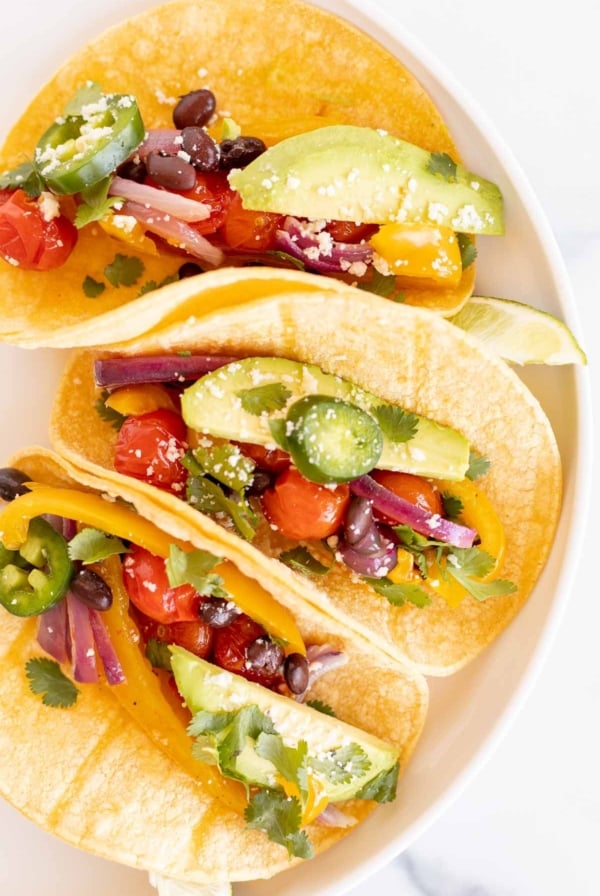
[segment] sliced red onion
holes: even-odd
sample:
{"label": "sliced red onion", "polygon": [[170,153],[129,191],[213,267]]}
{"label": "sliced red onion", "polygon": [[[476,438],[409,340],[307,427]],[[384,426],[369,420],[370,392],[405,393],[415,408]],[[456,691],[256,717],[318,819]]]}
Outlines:
{"label": "sliced red onion", "polygon": [[109,195],[142,204],[187,222],[206,220],[210,215],[211,211],[209,205],[172,192],[116,176],[112,180],[109,190]]}
{"label": "sliced red onion", "polygon": [[329,803],[325,809],[319,815],[315,820],[318,823],[328,827],[347,828],[356,825],[357,820],[353,817],[339,809],[335,804]]}
{"label": "sliced red onion", "polygon": [[167,355],[110,358],[95,360],[94,365],[95,382],[99,387],[114,388],[121,386],[142,383],[152,383],[183,382],[197,379],[207,373],[238,360],[234,356],[220,355],[201,355],[181,356],[173,354]]}
{"label": "sliced red onion", "polygon": [[83,683],[94,683],[98,681],[98,674],[96,660],[95,640],[90,620],[89,608],[79,601],[71,592],[67,592],[66,598],[71,644],[71,656],[73,667],[73,676],[76,681]]}
{"label": "sliced red onion", "polygon": [[305,264],[309,268],[320,273],[340,273],[347,272],[355,262],[367,265],[372,261],[373,251],[369,243],[347,243],[335,240],[324,230],[316,232],[308,225],[288,215],[285,220],[282,228],[276,231],[277,247]]}
{"label": "sliced red onion", "polygon": [[70,658],[67,643],[67,607],[64,599],[38,616],[38,624],[37,641],[42,649],[60,663],[64,663]]}
{"label": "sliced red onion", "polygon": [[91,627],[98,653],[102,663],[108,684],[113,685],[124,683],[126,679],[121,665],[103,620],[100,613],[96,610],[88,608]]}
{"label": "sliced red onion", "polygon": [[342,652],[329,644],[324,644],[320,645],[307,645],[307,658],[309,666],[309,677],[307,687],[303,693],[293,696],[297,701],[302,702],[305,698],[313,684],[323,675],[346,664],[347,662],[347,656]]}
{"label": "sliced red onion", "polygon": [[148,129],[145,139],[135,152],[144,162],[150,153],[156,151],[163,152],[170,154],[175,154],[181,150],[182,146],[182,139],[181,130],[174,129]]}
{"label": "sliced red onion", "polygon": [[374,524],[371,502],[366,499],[352,495],[349,506],[346,514],[344,526],[345,537],[348,544],[353,545],[361,541],[364,537],[371,529]]}
{"label": "sliced red onion", "polygon": [[122,214],[131,215],[144,225],[145,229],[169,241],[189,254],[214,267],[218,267],[222,263],[224,256],[222,250],[212,244],[187,223],[177,218],[153,208],[149,208],[137,202],[126,200],[121,209]]}
{"label": "sliced red onion", "polygon": [[356,545],[353,547],[342,542],[338,549],[344,563],[355,572],[364,576],[379,578],[384,577],[397,566],[397,546],[392,542],[386,539],[382,539],[380,548],[376,551],[372,550],[368,552],[358,550]]}
{"label": "sliced red onion", "polygon": [[355,495],[370,500],[374,508],[386,516],[412,528],[421,534],[433,539],[445,542],[455,547],[464,548],[471,547],[477,534],[476,530],[443,518],[405,500],[378,483],[367,474],[350,482],[350,489]]}

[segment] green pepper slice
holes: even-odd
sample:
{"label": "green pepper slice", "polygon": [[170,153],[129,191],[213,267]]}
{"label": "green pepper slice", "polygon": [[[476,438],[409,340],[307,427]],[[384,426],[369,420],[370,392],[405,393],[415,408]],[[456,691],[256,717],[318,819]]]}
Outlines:
{"label": "green pepper slice", "polygon": [[70,114],[58,119],[51,125],[38,142],[34,155],[35,166],[48,188],[58,194],[75,194],[98,183],[114,171],[138,147],[145,137],[145,130],[137,103],[133,95],[101,94],[91,102],[83,105],[78,114]]}
{"label": "green pepper slice", "polygon": [[13,615],[23,617],[38,615],[58,603],[66,593],[74,571],[68,552],[67,541],[46,521],[39,516],[30,521],[27,539],[18,551],[8,550],[0,543],[0,604]]}

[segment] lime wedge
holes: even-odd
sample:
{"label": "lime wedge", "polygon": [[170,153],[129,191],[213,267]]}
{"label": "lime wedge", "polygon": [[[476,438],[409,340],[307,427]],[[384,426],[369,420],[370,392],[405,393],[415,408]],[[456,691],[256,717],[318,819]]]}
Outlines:
{"label": "lime wedge", "polygon": [[476,337],[488,351],[507,361],[519,364],[546,364],[550,365],[587,364],[586,356],[568,326],[551,314],[523,303],[511,300],[487,297],[471,297],[459,312],[450,319],[452,323]]}
{"label": "lime wedge", "polygon": [[183,882],[152,872],[149,875],[149,880],[151,885],[157,888],[157,896],[231,896],[232,892],[232,888],[230,883],[199,884],[195,883]]}

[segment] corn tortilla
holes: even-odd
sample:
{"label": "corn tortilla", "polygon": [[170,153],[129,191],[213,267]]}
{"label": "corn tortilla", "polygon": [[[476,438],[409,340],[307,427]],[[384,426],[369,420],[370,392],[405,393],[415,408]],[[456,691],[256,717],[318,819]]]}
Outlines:
{"label": "corn tortilla", "polygon": [[[559,453],[551,426],[538,401],[504,362],[491,357],[467,334],[426,309],[397,305],[352,289],[346,293],[289,293],[227,308],[218,303],[212,315],[199,291],[200,317],[191,314],[195,284],[191,283],[186,317],[153,326],[147,335],[110,347],[112,355],[158,354],[171,351],[279,356],[314,364],[354,382],[385,400],[459,430],[491,464],[488,474],[477,482],[493,502],[506,532],[506,550],[500,577],[516,584],[516,593],[479,602],[469,597],[453,610],[438,596],[423,610],[408,604],[397,608],[339,565],[317,583],[303,578],[305,597],[395,657],[412,663],[426,674],[443,675],[456,671],[480,653],[504,628],[528,598],[551,548],[561,504],[562,478]],[[125,479],[113,469],[115,432],[93,409],[98,394],[93,379],[94,352],[76,352],[63,375],[52,417],[51,435],[55,448],[72,462],[120,486]],[[265,526],[253,545],[241,540],[179,499],[140,481],[131,486],[184,517],[222,544],[237,543],[239,554],[266,573],[288,542]]]}
{"label": "corn tortilla", "polygon": [[[232,115],[242,127],[259,127],[264,120],[267,133],[283,121],[283,134],[334,122],[379,127],[432,151],[446,152],[459,161],[459,154],[443,120],[429,96],[405,67],[369,36],[330,13],[295,0],[174,0],[111,28],[74,55],[40,91],[11,130],[0,153],[0,172],[30,159],[39,138],[79,88],[89,80],[98,82],[106,92],[134,93],[147,128],[172,126],[171,112],[177,97],[205,85],[216,93],[219,113]],[[25,271],[0,261],[0,340],[33,347],[56,345],[56,336],[64,331],[62,344],[83,346],[99,343],[93,332],[95,319],[136,299],[143,284],[173,275],[185,258],[176,252],[142,256],[144,275],[134,286],[107,287],[97,298],[87,298],[81,287],[86,276],[105,283],[104,268],[118,252],[135,256],[134,249],[110,237],[96,224],[79,232],[78,244],[64,266],[44,273]],[[469,266],[457,288],[407,287],[406,302],[426,305],[446,314],[455,313],[472,292],[476,265]]]}
{"label": "corn tortilla", "polygon": [[[67,711],[47,707],[29,690],[24,668],[27,659],[43,653],[35,642],[36,619],[19,619],[1,610],[0,653],[4,684],[0,690],[0,794],[33,821],[77,847],[119,862],[185,880],[204,882],[266,878],[292,865],[285,849],[269,841],[263,833],[247,830],[243,819],[201,788],[135,724],[107,684],[80,686],[81,693],[75,706]],[[429,696],[425,680],[418,674],[395,663],[336,621],[308,605],[297,582],[282,569],[266,576],[244,557],[238,565],[290,607],[307,642],[332,643],[347,653],[348,663],[317,681],[310,695],[329,703],[339,717],[398,746],[403,770],[415,745],[424,721]],[[33,447],[12,458],[10,462],[38,481],[53,485],[75,486],[132,501],[141,515],[200,548],[217,551],[236,562],[237,550],[213,543],[197,526],[164,512],[155,502],[127,486],[117,490],[108,481],[80,472],[45,449]],[[318,853],[347,832],[312,824],[308,833]],[[373,809],[373,802],[353,801],[344,804],[359,821]]]}

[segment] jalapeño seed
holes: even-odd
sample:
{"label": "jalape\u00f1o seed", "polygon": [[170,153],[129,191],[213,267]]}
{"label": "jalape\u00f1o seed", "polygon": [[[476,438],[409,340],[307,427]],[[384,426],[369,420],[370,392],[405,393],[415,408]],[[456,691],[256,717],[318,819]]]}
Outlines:
{"label": "jalape\u00f1o seed", "polygon": [[309,681],[309,667],[306,657],[298,653],[291,653],[286,659],[284,665],[284,676],[287,684],[293,694],[302,694],[307,689]]}
{"label": "jalape\u00f1o seed", "polygon": [[234,139],[221,141],[220,148],[220,167],[227,170],[244,167],[266,151],[266,146],[263,141],[259,138],[248,136],[240,136]]}
{"label": "jalape\u00f1o seed", "polygon": [[212,91],[205,89],[199,89],[182,96],[173,111],[173,121],[176,128],[181,129],[194,126],[201,127],[209,122],[216,109],[216,99]]}
{"label": "jalape\u00f1o seed", "polygon": [[238,614],[238,611],[234,604],[222,598],[210,597],[199,606],[199,616],[202,621],[215,628],[224,628],[229,625]]}
{"label": "jalape\u00f1o seed", "polygon": [[76,573],[70,584],[70,590],[79,600],[91,608],[100,611],[105,611],[109,609],[112,604],[113,598],[112,591],[102,577],[92,570],[88,568],[84,567]]}
{"label": "jalape\u00f1o seed", "polygon": [[218,144],[212,138],[209,134],[200,127],[187,127],[182,130],[182,142],[181,147],[183,151],[188,154],[190,158],[190,162],[196,170],[203,171],[213,171],[218,169],[220,153]]}
{"label": "jalape\u00f1o seed", "polygon": [[186,191],[192,189],[196,182],[195,169],[190,163],[176,155],[163,155],[159,152],[153,151],[147,157],[146,165],[148,175],[160,186],[172,191]]}
{"label": "jalape\u00f1o seed", "polygon": [[13,500],[18,496],[24,494],[30,490],[23,484],[31,478],[21,471],[12,467],[8,467],[0,469],[0,498],[8,503]]}

